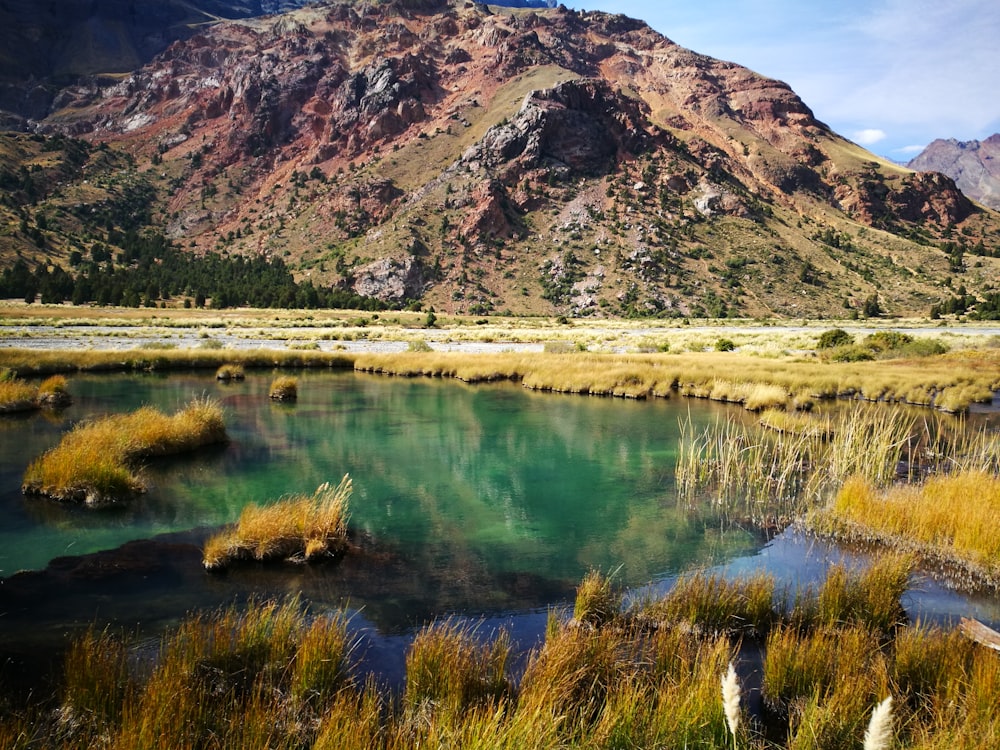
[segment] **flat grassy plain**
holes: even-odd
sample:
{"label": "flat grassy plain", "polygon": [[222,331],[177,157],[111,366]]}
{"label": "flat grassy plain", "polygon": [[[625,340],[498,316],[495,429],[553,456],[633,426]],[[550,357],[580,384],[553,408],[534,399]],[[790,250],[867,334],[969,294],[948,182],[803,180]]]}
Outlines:
{"label": "flat grassy plain", "polygon": [[[538,390],[635,398],[689,396],[743,404],[750,409],[808,409],[821,401],[845,397],[928,406],[951,412],[964,412],[972,403],[989,401],[1000,386],[1000,336],[992,326],[964,324],[941,328],[926,321],[801,321],[793,324],[770,321],[646,321],[436,316],[431,328],[426,313],[394,312],[377,315],[343,311],[181,310],[123,310],[10,304],[0,307],[0,366],[13,370],[20,377],[78,370],[139,370],[217,368],[225,364],[253,367],[344,367],[392,375],[453,377],[472,382],[508,379]],[[907,331],[907,337],[934,344],[917,350],[945,352],[913,357],[913,349],[872,350],[873,360],[836,362],[833,355],[817,347],[824,330],[841,327],[859,341],[877,331]]]}

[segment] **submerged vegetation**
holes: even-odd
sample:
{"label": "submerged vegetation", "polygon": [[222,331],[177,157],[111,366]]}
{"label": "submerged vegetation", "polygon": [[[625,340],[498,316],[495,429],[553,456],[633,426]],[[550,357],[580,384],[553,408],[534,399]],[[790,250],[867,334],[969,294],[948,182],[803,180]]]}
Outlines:
{"label": "submerged vegetation", "polygon": [[92,505],[114,502],[144,489],[144,484],[135,464],[140,459],[187,452],[206,445],[223,442],[227,439],[222,408],[217,401],[202,397],[193,401],[186,407],[170,417],[151,407],[143,407],[132,413],[109,416],[91,423],[82,423],[64,435],[60,443],[30,464],[24,476],[22,488],[26,494],[47,496],[58,500],[79,501]]}
{"label": "submerged vegetation", "polygon": [[249,504],[245,506],[236,525],[211,537],[205,545],[202,564],[209,570],[221,569],[239,561],[297,560],[306,562],[330,557],[342,552],[347,544],[347,514],[352,482],[346,475],[335,488],[327,483],[320,486],[312,496],[304,495],[291,496],[268,505]]}
{"label": "submerged vegetation", "polygon": [[[713,588],[705,574],[695,574],[660,598],[633,603],[597,620],[551,616],[546,637],[520,659],[507,631],[481,633],[477,624],[451,619],[430,624],[418,632],[405,658],[405,682],[398,690],[361,677],[349,620],[343,612],[309,612],[298,599],[261,602],[188,617],[164,640],[154,661],[136,668],[136,646],[124,637],[92,629],[77,640],[67,654],[56,705],[6,713],[0,720],[0,741],[11,748],[251,748],[400,750],[413,747],[544,749],[565,747],[812,748],[831,750],[901,746],[922,750],[946,747],[975,750],[997,747],[1000,731],[994,716],[1000,681],[1000,658],[957,632],[905,623],[900,604],[910,567],[906,558],[889,557],[864,574],[835,566],[818,590],[779,595],[762,577],[727,582],[729,593],[721,604],[700,594]],[[742,647],[753,639],[763,659],[759,678],[753,676]],[[580,587],[580,598],[614,590],[595,573]],[[705,626],[709,623],[739,623],[752,600],[759,629]],[[757,690],[763,701],[743,701],[741,697]]]}

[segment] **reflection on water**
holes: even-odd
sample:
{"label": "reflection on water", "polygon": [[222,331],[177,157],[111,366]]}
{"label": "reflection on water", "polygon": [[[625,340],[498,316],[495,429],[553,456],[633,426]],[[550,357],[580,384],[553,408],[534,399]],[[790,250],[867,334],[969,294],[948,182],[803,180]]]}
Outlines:
{"label": "reflection on water", "polygon": [[[416,557],[438,556],[437,565],[462,569],[479,564],[506,572],[529,571],[576,580],[590,567],[619,567],[628,582],[642,582],[692,562],[725,558],[754,544],[746,533],[722,533],[716,522],[677,509],[671,483],[680,412],[689,406],[675,402],[638,403],[535,394],[510,384],[470,387],[442,381],[386,379],[347,372],[300,373],[299,401],[292,405],[271,403],[266,394],[272,373],[252,373],[243,383],[222,385],[205,375],[76,377],[71,383],[76,403],[55,422],[39,418],[6,423],[0,433],[0,575],[43,567],[56,555],[87,553],[162,533],[217,526],[235,520],[246,502],[267,502],[292,492],[308,492],[349,472],[354,479],[351,525]],[[222,400],[232,443],[188,456],[150,462],[145,471],[151,491],[121,507],[97,512],[21,497],[19,486],[25,467],[77,421],[148,404],[172,412],[203,392]],[[699,410],[707,421],[715,409]]]}

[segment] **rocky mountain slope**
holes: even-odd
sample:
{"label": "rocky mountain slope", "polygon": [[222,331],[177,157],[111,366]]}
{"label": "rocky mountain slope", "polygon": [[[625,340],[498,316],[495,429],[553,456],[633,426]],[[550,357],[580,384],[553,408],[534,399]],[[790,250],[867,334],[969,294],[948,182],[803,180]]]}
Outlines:
{"label": "rocky mountain slope", "polygon": [[942,173],[954,179],[958,187],[968,196],[988,207],[1000,210],[1000,134],[995,134],[982,141],[975,140],[962,142],[955,139],[939,139],[934,141],[907,165],[911,169],[922,171],[934,171]]}
{"label": "rocky mountain slope", "polygon": [[[126,157],[130,176],[149,193],[149,220],[191,251],[282,258],[301,278],[389,301],[473,314],[542,312],[581,315],[846,315],[859,310],[921,315],[961,284],[971,296],[988,293],[1000,267],[1000,215],[975,206],[941,173],[916,173],[881,160],[828,130],[786,84],[682,48],[638,21],[606,13],[492,8],[458,0],[397,0],[375,4],[309,6],[277,16],[211,24],[166,49],[147,65],[116,81],[89,80],[61,91],[51,114],[32,125],[39,134],[73,136]],[[10,216],[35,236],[12,229],[0,241],[5,253],[40,258],[38,233],[50,264],[107,237],[81,234],[80,217],[107,197],[81,189],[89,160],[61,188],[36,201],[21,201]],[[43,160],[42,146],[21,135],[22,162],[0,153],[0,165],[16,175]]]}

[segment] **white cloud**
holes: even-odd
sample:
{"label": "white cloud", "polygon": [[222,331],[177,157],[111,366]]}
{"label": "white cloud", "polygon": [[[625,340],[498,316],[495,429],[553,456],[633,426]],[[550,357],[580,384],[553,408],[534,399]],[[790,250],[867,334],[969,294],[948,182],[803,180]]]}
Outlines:
{"label": "white cloud", "polygon": [[921,153],[926,147],[926,145],[909,145],[893,150],[893,153],[897,153],[905,155],[915,155]]}
{"label": "white cloud", "polygon": [[885,139],[888,135],[883,130],[876,128],[870,128],[857,131],[853,134],[853,140],[860,145],[868,146],[879,142]]}

